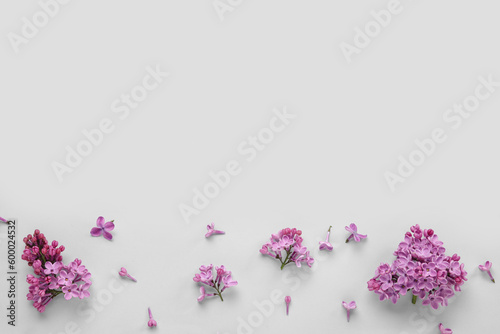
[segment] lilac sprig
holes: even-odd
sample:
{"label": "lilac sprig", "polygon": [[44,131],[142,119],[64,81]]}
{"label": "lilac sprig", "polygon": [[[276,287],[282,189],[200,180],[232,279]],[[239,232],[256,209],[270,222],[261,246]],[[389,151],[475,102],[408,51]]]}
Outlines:
{"label": "lilac sprig", "polygon": [[207,266],[202,265],[199,269],[201,274],[195,274],[193,280],[197,282],[213,288],[217,292],[207,294],[204,286],[200,286],[200,295],[197,300],[200,302],[204,300],[207,297],[218,295],[223,302],[222,293],[225,289],[238,285],[238,282],[233,280],[231,271],[227,271],[223,264],[219,267],[215,267],[216,276],[214,279],[213,272],[213,265],[211,264]]}
{"label": "lilac sprig", "polygon": [[448,299],[455,295],[455,291],[461,291],[461,287],[467,279],[467,273],[464,269],[464,264],[459,262],[460,258],[456,253],[451,257],[445,255],[445,248],[432,229],[421,230],[418,224],[411,227],[411,232],[406,232],[404,241],[400,243],[394,254],[396,258],[392,265],[382,264],[378,267],[373,278],[368,281],[368,289],[379,295],[381,300],[390,299],[395,305],[400,297],[412,292],[412,303],[416,303],[418,297],[423,300],[422,305],[431,305],[432,308],[437,309],[439,305],[448,306]]}
{"label": "lilac sprig", "polygon": [[91,274],[78,258],[66,265],[63,264],[61,254],[64,250],[64,246],[59,246],[57,241],[48,242],[43,233],[36,229],[33,235],[29,235],[23,239],[25,246],[22,257],[34,271],[34,275],[28,274],[26,280],[29,285],[29,292],[26,299],[33,302],[33,306],[40,312],[44,312],[47,304],[58,295],[63,294],[66,300],[76,298],[82,299],[90,296],[89,289],[91,285]]}
{"label": "lilac sprig", "polygon": [[44,267],[39,259],[33,262],[33,268],[40,271],[40,275],[28,275],[26,280],[30,285],[26,300],[33,301],[33,306],[40,312],[44,312],[47,304],[54,298],[60,294],[64,294],[64,298],[67,300],[74,298],[84,299],[90,296],[89,288],[92,285],[90,272],[81,264],[81,260],[77,259],[66,265],[61,262],[46,262]]}
{"label": "lilac sprig", "polygon": [[269,242],[265,243],[260,250],[261,253],[277,259],[281,262],[281,270],[287,265],[291,263],[295,263],[297,267],[301,267],[301,263],[305,262],[310,268],[314,262],[314,261],[306,247],[302,245],[303,238],[301,237],[302,231],[298,230],[295,228],[286,228],[279,231],[278,234],[272,234]]}

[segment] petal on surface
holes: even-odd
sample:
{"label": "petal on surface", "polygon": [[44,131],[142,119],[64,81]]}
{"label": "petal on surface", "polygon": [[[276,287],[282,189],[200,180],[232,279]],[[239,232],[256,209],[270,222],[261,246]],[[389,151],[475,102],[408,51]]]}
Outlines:
{"label": "petal on surface", "polygon": [[104,217],[100,216],[100,218],[99,216],[96,223],[98,227],[103,228],[105,221]]}
{"label": "petal on surface", "polygon": [[97,227],[95,227],[91,229],[90,234],[95,237],[100,236],[102,234],[103,230],[104,229]]}
{"label": "petal on surface", "polygon": [[103,234],[104,238],[108,240],[112,240],[112,236],[111,233],[110,233],[105,230],[103,230]]}
{"label": "petal on surface", "polygon": [[107,231],[112,231],[115,227],[114,223],[111,221],[104,224],[104,229]]}

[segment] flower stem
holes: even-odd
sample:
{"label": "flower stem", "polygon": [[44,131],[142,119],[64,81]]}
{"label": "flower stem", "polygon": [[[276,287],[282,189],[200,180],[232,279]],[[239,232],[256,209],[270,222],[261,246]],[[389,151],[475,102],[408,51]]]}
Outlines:
{"label": "flower stem", "polygon": [[221,300],[222,301],[223,301],[222,294],[220,293],[218,294]]}
{"label": "flower stem", "polygon": [[412,304],[416,304],[417,298],[416,294],[415,296],[414,294],[412,297]]}

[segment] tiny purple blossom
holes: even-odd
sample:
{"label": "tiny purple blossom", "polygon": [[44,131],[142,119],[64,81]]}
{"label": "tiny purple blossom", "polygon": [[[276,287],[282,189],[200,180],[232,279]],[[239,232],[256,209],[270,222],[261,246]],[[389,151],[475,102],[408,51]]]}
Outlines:
{"label": "tiny purple blossom", "polygon": [[78,297],[81,299],[82,299],[86,298],[90,296],[90,292],[87,290],[89,289],[91,284],[87,283],[79,285],[77,290],[79,295]]}
{"label": "tiny purple blossom", "polygon": [[482,271],[486,271],[488,274],[492,282],[495,283],[495,281],[491,273],[491,271],[492,263],[490,261],[486,261],[485,265],[479,265],[479,269]]}
{"label": "tiny purple blossom", "polygon": [[215,230],[214,225],[214,223],[209,224],[211,225],[207,225],[207,229],[208,231],[205,235],[206,238],[210,237],[211,235],[218,234],[225,234],[225,231]]}
{"label": "tiny purple blossom", "polygon": [[363,239],[367,238],[367,235],[360,234],[357,232],[357,228],[356,224],[352,223],[351,222],[350,226],[346,226],[345,228],[348,232],[352,232],[346,240],[346,244],[347,243],[352,239],[354,239],[354,241],[359,242]]}
{"label": "tiny purple blossom", "polygon": [[75,273],[69,272],[62,270],[59,274],[58,284],[60,285],[69,286],[73,284],[73,280],[75,279],[76,275]]}
{"label": "tiny purple blossom", "polygon": [[350,317],[350,311],[356,308],[357,306],[355,301],[351,301],[350,303],[345,303],[347,302],[343,301],[342,302],[343,307],[347,310],[347,320],[349,323]]}
{"label": "tiny purple blossom", "polygon": [[62,292],[64,293],[64,298],[67,300],[69,300],[74,297],[78,297],[80,296],[80,292],[78,290],[78,286],[75,284],[70,284],[72,285],[67,285],[62,288]]}
{"label": "tiny purple blossom", "polygon": [[286,308],[286,313],[288,316],[289,312],[289,306],[291,301],[291,297],[290,296],[286,296],[285,298]]}
{"label": "tiny purple blossom", "polygon": [[62,266],[62,264],[58,262],[54,263],[54,264],[50,262],[47,261],[45,264],[45,268],[44,273],[47,275],[54,274],[52,275],[57,275],[59,272]]}
{"label": "tiny purple blossom", "polygon": [[452,330],[448,328],[444,328],[443,324],[441,322],[439,325],[439,329],[441,333],[442,334],[452,334],[453,332]]}
{"label": "tiny purple blossom", "polygon": [[119,273],[119,275],[123,277],[127,277],[132,280],[132,281],[137,282],[137,280],[129,274],[128,273],[126,269],[127,268],[121,267],[121,269]]}
{"label": "tiny purple blossom", "polygon": [[333,226],[330,226],[327,233],[326,240],[324,241],[320,241],[319,244],[319,249],[322,250],[332,251],[333,249],[333,247],[329,241],[330,234],[331,228]]}
{"label": "tiny purple blossom", "polygon": [[148,310],[149,318],[148,325],[150,328],[155,327],[157,326],[157,322],[154,319],[151,311],[149,307],[148,306]]}
{"label": "tiny purple blossom", "polygon": [[102,216],[98,217],[98,218],[96,223],[97,227],[92,228],[90,234],[95,237],[97,237],[101,235],[101,233],[104,237],[104,238],[108,240],[112,240],[112,236],[109,232],[113,230],[115,228],[114,221],[114,220],[107,222],[105,222],[105,220]]}

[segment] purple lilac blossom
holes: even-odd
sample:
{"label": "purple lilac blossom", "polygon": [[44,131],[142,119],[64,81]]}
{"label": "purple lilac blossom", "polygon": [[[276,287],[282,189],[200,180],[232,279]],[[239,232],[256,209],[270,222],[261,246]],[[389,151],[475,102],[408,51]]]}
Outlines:
{"label": "purple lilac blossom", "polygon": [[448,299],[454,296],[456,291],[461,291],[461,287],[467,279],[467,273],[464,269],[464,264],[459,262],[460,258],[457,254],[447,256],[442,243],[432,229],[421,230],[418,224],[410,228],[411,232],[407,232],[403,241],[399,245],[394,254],[396,258],[392,265],[382,264],[378,267],[373,278],[368,281],[368,289],[378,294],[381,300],[390,299],[395,305],[400,297],[411,291],[413,296],[412,302],[415,303],[417,298],[423,299],[422,305],[429,305],[436,310],[440,305],[448,306]]}
{"label": "purple lilac blossom", "polygon": [[261,254],[268,255],[273,258],[278,259],[281,263],[281,270],[288,264],[295,263],[297,267],[301,267],[302,262],[305,262],[310,268],[314,262],[314,261],[306,247],[302,245],[303,238],[301,237],[302,231],[298,230],[295,228],[286,228],[279,231],[278,234],[272,234],[269,242],[265,243],[260,250]]}

